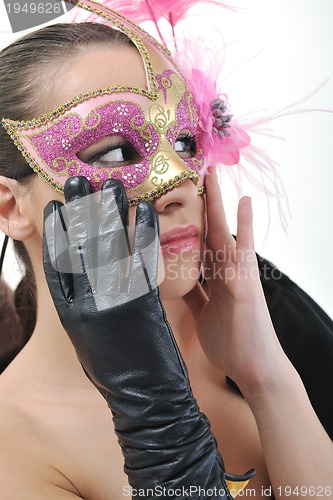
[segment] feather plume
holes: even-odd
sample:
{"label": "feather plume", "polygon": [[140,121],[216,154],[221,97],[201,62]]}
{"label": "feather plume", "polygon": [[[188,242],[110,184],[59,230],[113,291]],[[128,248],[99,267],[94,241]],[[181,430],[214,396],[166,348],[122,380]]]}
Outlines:
{"label": "feather plume", "polygon": [[[198,133],[206,161],[205,169],[212,165],[216,165],[228,175],[241,195],[242,179],[246,179],[260,191],[266,195],[269,214],[270,212],[270,199],[275,198],[278,207],[282,227],[286,230],[290,213],[287,196],[276,163],[265,151],[253,143],[253,135],[258,134],[277,138],[268,127],[272,121],[286,114],[290,111],[289,107],[277,113],[267,113],[262,116],[238,117],[233,116],[229,123],[228,134],[223,137],[218,137],[213,129],[214,116],[211,111],[211,102],[216,98],[224,102],[227,107],[226,113],[231,112],[224,86],[220,87],[223,80],[223,67],[227,48],[227,44],[216,45],[210,40],[191,35],[189,31],[182,30],[182,38],[178,40],[178,50],[174,57],[192,91],[198,109],[199,119],[199,129]],[[216,27],[213,39],[224,38]]]}
{"label": "feather plume", "polygon": [[[138,24],[151,20],[154,24],[161,43],[170,50],[171,49],[166,42],[158,23],[161,18],[167,20],[171,27],[173,38],[174,48],[177,49],[177,41],[175,33],[175,28],[178,23],[187,16],[189,9],[199,3],[203,3],[203,0],[97,0],[105,6]],[[81,22],[84,16],[84,21],[96,21],[96,15],[91,13],[89,14],[84,14],[76,9],[73,9],[70,13],[72,22]],[[228,5],[220,0],[205,0],[204,4],[211,4],[231,10],[237,10],[235,7]],[[74,3],[76,0],[69,0]]]}
{"label": "feather plume", "polygon": [[[151,20],[156,24],[162,17],[168,20],[172,26],[175,26],[179,21],[185,17],[189,9],[194,5],[200,2],[203,3],[203,0],[104,0],[103,4],[135,22],[140,23]],[[227,5],[223,2],[218,0],[206,0],[205,3],[213,4],[230,9],[234,8]]]}

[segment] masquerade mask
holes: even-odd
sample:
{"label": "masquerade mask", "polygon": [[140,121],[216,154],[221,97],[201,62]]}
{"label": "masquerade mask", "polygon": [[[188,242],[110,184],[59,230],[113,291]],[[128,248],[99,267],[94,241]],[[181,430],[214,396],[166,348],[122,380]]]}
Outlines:
{"label": "masquerade mask", "polygon": [[[198,123],[197,110],[190,90],[167,51],[139,27],[107,8],[91,2],[77,4],[105,18],[122,31],[132,40],[141,55],[146,74],[147,88],[136,88],[128,86],[118,86],[89,91],[78,96],[39,118],[20,122],[3,118],[2,123],[31,168],[57,191],[62,192],[66,179],[71,176],[80,175],[87,177],[95,190],[99,190],[105,180],[111,177],[121,179],[125,186],[131,206],[142,200],[153,200],[188,177],[198,184],[200,172],[204,165],[203,152],[196,142]],[[106,143],[93,158],[80,159],[80,152],[107,137]],[[182,159],[178,154],[179,150],[187,157]],[[202,194],[203,188],[198,186],[198,192]]]}

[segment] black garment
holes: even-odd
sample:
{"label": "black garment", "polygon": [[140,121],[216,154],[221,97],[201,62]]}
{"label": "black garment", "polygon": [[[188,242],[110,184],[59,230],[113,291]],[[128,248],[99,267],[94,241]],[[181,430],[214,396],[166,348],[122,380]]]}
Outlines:
{"label": "black garment", "polygon": [[[323,426],[333,440],[333,322],[321,308],[300,288],[272,264],[258,255],[258,261],[262,283],[274,327],[280,342],[286,354],[298,372],[304,384],[311,402]],[[229,384],[236,388],[234,383],[228,379]]]}

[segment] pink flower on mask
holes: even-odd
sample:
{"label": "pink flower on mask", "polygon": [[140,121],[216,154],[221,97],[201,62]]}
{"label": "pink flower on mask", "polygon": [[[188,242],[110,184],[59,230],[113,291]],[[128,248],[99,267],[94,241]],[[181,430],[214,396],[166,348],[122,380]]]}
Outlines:
{"label": "pink flower on mask", "polygon": [[199,129],[198,140],[203,150],[207,166],[218,164],[233,165],[239,162],[240,156],[240,150],[250,144],[250,137],[244,130],[231,122],[232,116],[228,113],[229,107],[226,95],[218,93],[216,86],[216,82],[211,80],[201,71],[197,69],[192,69],[191,75],[187,76],[186,80],[193,94],[198,111],[199,119]]}

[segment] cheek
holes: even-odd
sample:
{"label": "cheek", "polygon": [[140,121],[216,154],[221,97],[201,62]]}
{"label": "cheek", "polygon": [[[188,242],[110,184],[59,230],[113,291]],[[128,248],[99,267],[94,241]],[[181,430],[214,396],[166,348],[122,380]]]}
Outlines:
{"label": "cheek", "polygon": [[164,280],[160,285],[161,299],[167,299],[181,297],[188,293],[191,289],[192,290],[198,281],[200,276],[201,262],[201,249],[190,252],[186,252],[180,255],[176,255],[164,256],[163,260],[164,268]]}
{"label": "cheek", "polygon": [[59,193],[52,188],[46,183],[42,180],[35,174],[34,178],[28,186],[26,195],[27,199],[27,210],[29,210],[31,219],[34,224],[38,234],[41,238],[43,236],[43,232],[44,210],[46,206],[50,201],[55,200],[59,201],[64,203],[64,197]]}

